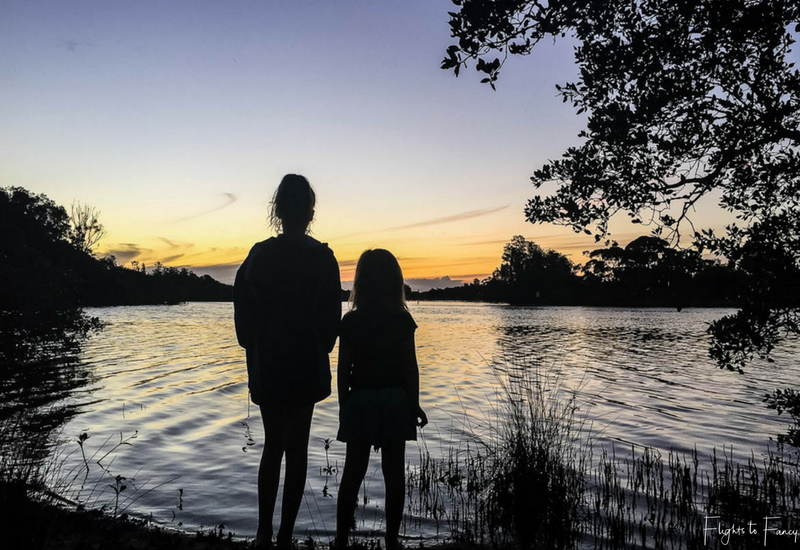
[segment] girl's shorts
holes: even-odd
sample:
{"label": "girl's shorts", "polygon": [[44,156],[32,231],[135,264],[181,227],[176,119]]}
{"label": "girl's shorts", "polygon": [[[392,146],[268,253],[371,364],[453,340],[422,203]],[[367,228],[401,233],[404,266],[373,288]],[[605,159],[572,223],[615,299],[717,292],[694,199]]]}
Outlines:
{"label": "girl's shorts", "polygon": [[340,411],[340,424],[336,439],[343,442],[362,442],[370,444],[377,449],[390,443],[416,440],[416,412],[407,393],[402,388],[391,387],[387,388],[364,388],[355,390],[348,400],[344,410]]}

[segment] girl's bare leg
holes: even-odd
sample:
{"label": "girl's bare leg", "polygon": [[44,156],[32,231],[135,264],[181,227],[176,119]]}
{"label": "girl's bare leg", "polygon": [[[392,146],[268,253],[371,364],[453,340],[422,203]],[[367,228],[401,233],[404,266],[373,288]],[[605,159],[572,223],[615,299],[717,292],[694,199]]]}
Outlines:
{"label": "girl's bare leg", "polygon": [[264,448],[261,457],[258,474],[258,503],[259,507],[258,520],[258,527],[255,544],[270,543],[273,534],[272,521],[279,485],[281,464],[284,451],[283,440],[282,419],[281,410],[274,407],[261,406],[261,414],[265,436]]}
{"label": "girl's bare leg", "polygon": [[282,501],[281,522],[276,541],[279,549],[290,547],[294,527],[303,496],[306,481],[309,437],[314,405],[312,404],[287,408],[283,427],[284,435],[284,446],[286,457],[286,468]]}
{"label": "girl's bare leg", "polygon": [[358,492],[367,470],[369,462],[370,445],[367,443],[347,442],[345,464],[339,489],[337,504],[336,537],[337,547],[341,549],[346,547],[349,539],[350,531],[358,496]]}
{"label": "girl's bare leg", "polygon": [[382,449],[382,470],[385,484],[386,502],[386,550],[394,550],[400,547],[398,538],[404,503],[405,481],[404,477],[405,469],[405,441],[385,445]]}

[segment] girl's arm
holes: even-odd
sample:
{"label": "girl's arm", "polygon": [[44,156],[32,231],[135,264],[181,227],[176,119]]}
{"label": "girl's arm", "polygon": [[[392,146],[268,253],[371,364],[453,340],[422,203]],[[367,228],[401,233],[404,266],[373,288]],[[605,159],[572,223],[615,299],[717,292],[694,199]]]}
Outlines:
{"label": "girl's arm", "polygon": [[328,248],[328,257],[326,258],[325,273],[322,280],[322,285],[319,301],[322,344],[327,354],[333,350],[339,332],[342,313],[342,293],[339,268],[338,264],[332,252]]}
{"label": "girl's arm", "polygon": [[234,286],[234,321],[236,334],[239,345],[244,348],[251,348],[255,334],[255,310],[256,304],[252,289],[246,280],[246,275],[249,265],[249,255],[237,271]]}
{"label": "girl's arm", "polygon": [[420,406],[419,401],[419,370],[416,356],[414,335],[412,334],[403,344],[401,350],[401,361],[404,377],[405,389],[412,400],[412,404],[414,408],[418,426],[423,427],[428,423],[427,416]]}
{"label": "girl's arm", "polygon": [[339,351],[337,371],[337,382],[338,396],[340,407],[340,411],[348,399],[351,385],[352,367],[353,358],[351,346],[344,340],[340,338],[339,343]]}

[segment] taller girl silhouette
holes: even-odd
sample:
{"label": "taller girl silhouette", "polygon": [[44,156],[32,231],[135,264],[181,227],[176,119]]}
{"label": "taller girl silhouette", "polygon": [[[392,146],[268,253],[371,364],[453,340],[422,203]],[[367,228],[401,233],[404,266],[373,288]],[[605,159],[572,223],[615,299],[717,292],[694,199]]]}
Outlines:
{"label": "taller girl silhouette", "polygon": [[246,351],[249,386],[252,401],[260,407],[265,434],[265,441],[258,474],[259,522],[255,545],[263,549],[272,543],[272,519],[279,485],[282,457],[286,455],[286,464],[280,526],[276,541],[278,548],[290,548],[295,522],[305,486],[309,435],[314,404],[331,394],[331,379],[329,357],[336,339],[341,315],[341,290],[338,263],[328,246],[309,236],[308,227],[314,216],[315,194],[306,177],[290,174],[283,178],[273,198],[269,220],[279,235],[255,244],[237,273],[234,289],[235,324],[238,342]]}

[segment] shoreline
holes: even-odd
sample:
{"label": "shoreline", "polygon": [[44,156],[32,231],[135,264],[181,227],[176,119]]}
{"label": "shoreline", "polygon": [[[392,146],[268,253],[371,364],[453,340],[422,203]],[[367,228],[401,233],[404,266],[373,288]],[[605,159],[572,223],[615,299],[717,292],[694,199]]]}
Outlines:
{"label": "shoreline", "polygon": [[[127,514],[114,518],[97,509],[87,510],[75,510],[56,503],[37,500],[22,492],[19,487],[4,484],[0,489],[0,526],[7,547],[16,549],[69,550],[98,549],[112,548],[116,550],[142,550],[146,549],[165,550],[244,550],[253,548],[253,538],[238,536],[221,525],[206,528],[193,533],[177,530],[151,523],[147,519]],[[479,547],[475,545],[447,542],[429,545],[419,542],[412,547],[421,548],[435,548],[439,550],[470,550]],[[328,549],[328,544],[311,539],[301,540],[295,539],[292,546],[296,550]],[[349,547],[355,550],[375,550],[382,547],[382,539],[372,539],[367,541],[360,541]]]}
{"label": "shoreline", "polygon": [[69,550],[113,548],[117,550],[170,549],[200,549],[204,550],[229,549],[250,549],[253,541],[224,532],[224,526],[217,526],[192,534],[173,530],[150,523],[145,519],[124,514],[118,518],[111,517],[98,510],[73,510],[58,504],[34,499],[27,494],[23,495],[12,487],[0,487],[0,492],[4,493],[1,501],[3,510],[0,526],[4,532],[4,538],[9,548],[22,549],[50,549]]}

